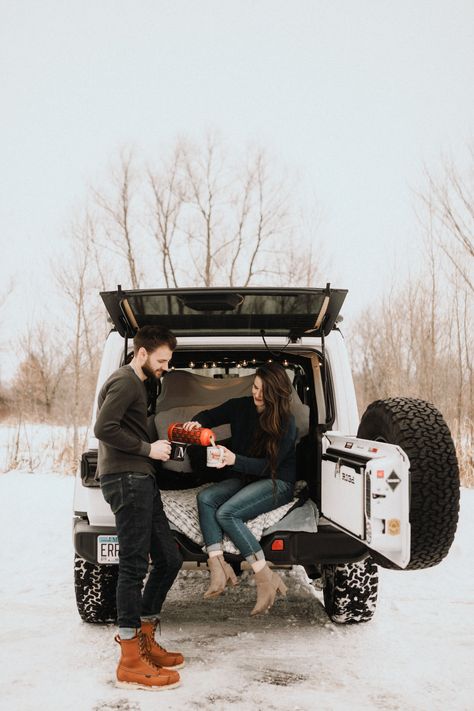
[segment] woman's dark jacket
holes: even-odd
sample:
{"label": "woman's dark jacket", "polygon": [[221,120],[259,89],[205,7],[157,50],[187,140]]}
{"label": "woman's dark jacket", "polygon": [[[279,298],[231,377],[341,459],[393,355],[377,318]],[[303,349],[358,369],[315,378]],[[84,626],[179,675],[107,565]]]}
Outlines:
{"label": "woman's dark jacket", "polygon": [[[232,468],[235,471],[254,478],[269,478],[271,473],[268,459],[250,456],[251,450],[258,424],[258,414],[252,397],[243,397],[229,400],[217,407],[197,413],[193,418],[204,427],[212,428],[224,424],[230,424],[232,433],[232,441],[229,447],[236,455],[236,460]],[[289,482],[294,484],[296,472],[295,446],[296,440],[296,426],[294,418],[291,414],[286,429],[282,432],[277,460],[276,478]]]}

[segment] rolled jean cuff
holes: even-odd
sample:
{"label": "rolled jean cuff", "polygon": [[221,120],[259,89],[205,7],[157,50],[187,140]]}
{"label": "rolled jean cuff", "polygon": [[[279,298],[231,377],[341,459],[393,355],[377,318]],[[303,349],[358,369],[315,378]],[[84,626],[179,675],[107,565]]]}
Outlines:
{"label": "rolled jean cuff", "polygon": [[251,564],[259,560],[263,560],[265,557],[262,549],[259,549],[259,550],[245,557],[246,561],[250,564]]}
{"label": "rolled jean cuff", "polygon": [[223,544],[221,543],[215,543],[205,547],[206,552],[217,551],[222,551],[223,549]]}

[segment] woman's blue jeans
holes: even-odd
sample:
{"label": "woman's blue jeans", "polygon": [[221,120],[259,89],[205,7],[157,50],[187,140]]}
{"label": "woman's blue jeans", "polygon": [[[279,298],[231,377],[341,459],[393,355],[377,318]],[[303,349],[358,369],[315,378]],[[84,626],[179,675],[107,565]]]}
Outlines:
{"label": "woman's blue jeans", "polygon": [[[141,617],[159,616],[163,602],[181,567],[182,559],[163,509],[160,493],[154,475],[129,472],[104,475],[99,482],[105,499],[110,505],[115,516],[119,547],[119,570],[117,590],[117,604],[118,624],[120,628],[140,628]],[[145,586],[142,593],[143,583],[148,571],[150,557],[152,566]]]}
{"label": "woman's blue jeans", "polygon": [[224,480],[210,486],[199,493],[197,497],[200,524],[207,550],[217,549],[221,546],[224,533],[226,534],[246,559],[254,560],[263,557],[261,546],[244,522],[288,503],[293,498],[293,484],[277,479],[273,482],[268,478],[255,481],[249,484],[239,477]]}

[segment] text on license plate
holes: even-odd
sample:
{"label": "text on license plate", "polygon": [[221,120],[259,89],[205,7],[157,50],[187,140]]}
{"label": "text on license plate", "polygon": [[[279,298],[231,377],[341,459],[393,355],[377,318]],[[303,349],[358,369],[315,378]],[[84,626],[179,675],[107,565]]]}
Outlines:
{"label": "text on license plate", "polygon": [[97,562],[101,564],[106,563],[118,563],[119,561],[118,551],[119,553],[118,540],[117,535],[99,535],[97,538]]}

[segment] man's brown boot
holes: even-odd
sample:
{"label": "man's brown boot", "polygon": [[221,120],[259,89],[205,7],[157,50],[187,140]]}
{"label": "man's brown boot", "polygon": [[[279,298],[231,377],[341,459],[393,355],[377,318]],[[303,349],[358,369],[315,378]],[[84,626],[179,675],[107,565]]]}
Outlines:
{"label": "man's brown boot", "polygon": [[142,620],[141,625],[141,632],[145,637],[149,656],[154,663],[163,668],[173,670],[180,669],[185,666],[185,661],[183,655],[178,652],[169,652],[156,642],[155,638],[155,634],[158,624],[158,620]]}
{"label": "man's brown boot", "polygon": [[286,595],[287,588],[279,575],[271,570],[266,563],[263,569],[255,573],[255,577],[257,589],[257,600],[255,606],[251,612],[251,616],[264,612],[271,608],[274,602],[277,591],[282,595]]}
{"label": "man's brown boot", "polygon": [[210,571],[210,584],[208,589],[204,594],[204,598],[215,597],[219,595],[224,591],[228,582],[234,586],[238,584],[237,577],[233,569],[224,559],[224,555],[217,555],[208,558],[207,564]]}
{"label": "man's brown boot", "polygon": [[116,685],[121,688],[129,688],[156,691],[174,688],[180,685],[180,677],[177,671],[165,669],[155,664],[148,655],[148,647],[147,640],[139,630],[136,636],[129,640],[116,636],[115,640],[121,647],[121,657],[116,671],[117,679]]}

